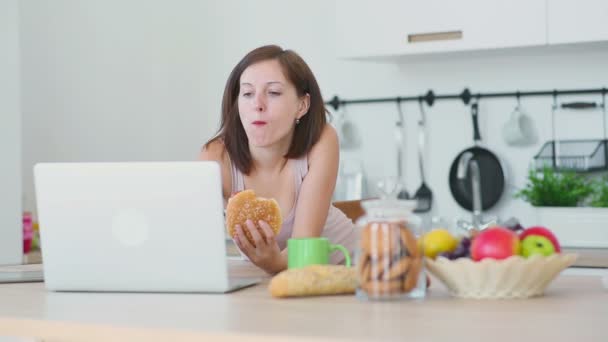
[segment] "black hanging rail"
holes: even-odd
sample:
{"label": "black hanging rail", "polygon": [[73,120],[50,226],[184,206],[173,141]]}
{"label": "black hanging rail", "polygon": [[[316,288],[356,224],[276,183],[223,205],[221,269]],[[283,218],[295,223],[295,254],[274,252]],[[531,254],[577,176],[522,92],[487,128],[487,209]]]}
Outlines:
{"label": "black hanging rail", "polygon": [[325,103],[331,106],[337,111],[342,105],[353,104],[374,103],[395,102],[418,101],[422,101],[426,102],[428,106],[432,106],[436,100],[448,100],[461,99],[466,106],[473,99],[505,97],[516,97],[514,98],[537,96],[551,96],[556,97],[560,95],[595,94],[606,95],[608,92],[608,88],[603,88],[585,89],[563,90],[529,91],[502,92],[484,93],[472,93],[467,87],[459,94],[435,95],[431,89],[424,95],[416,96],[376,98],[344,100],[335,95],[331,100]]}

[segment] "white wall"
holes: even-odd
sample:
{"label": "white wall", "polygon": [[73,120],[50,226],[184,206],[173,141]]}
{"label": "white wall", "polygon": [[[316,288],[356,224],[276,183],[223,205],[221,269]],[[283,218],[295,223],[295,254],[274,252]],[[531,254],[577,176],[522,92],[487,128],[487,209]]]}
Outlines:
{"label": "white wall", "polygon": [[208,104],[216,102],[215,98],[209,97],[203,86],[206,81],[208,44],[205,34],[205,10],[199,1],[60,1],[22,1],[23,20],[21,24],[22,44],[24,136],[24,186],[29,207],[33,207],[32,165],[41,161],[115,161],[138,160],[184,160],[196,158],[198,147],[208,133],[208,125],[215,125],[215,117],[205,113]]}
{"label": "white wall", "polygon": [[[515,50],[409,58],[390,63],[378,63],[337,60],[335,47],[335,9],[333,1],[309,1],[298,7],[284,1],[228,1],[204,2],[190,1],[168,2],[118,1],[60,1],[50,3],[24,1],[22,26],[24,101],[24,186],[30,199],[32,191],[30,171],[34,162],[45,160],[156,160],[195,159],[200,145],[216,130],[223,87],[230,70],[246,52],[262,44],[276,43],[298,51],[314,70],[326,99],[336,94],[346,98],[377,97],[420,94],[431,88],[437,93],[459,93],[465,86],[477,91],[499,91],[601,87],[608,84],[608,48],[604,45]],[[444,101],[428,109],[427,178],[436,200],[432,214],[450,218],[465,214],[453,200],[448,187],[448,168],[458,152],[472,144],[471,126],[467,108],[457,101]],[[506,159],[511,174],[510,187],[503,201],[493,211],[505,218],[516,215],[531,218],[532,211],[526,203],[509,199],[515,188],[523,185],[529,162],[544,140],[549,139],[551,98],[525,98],[521,103],[535,121],[540,137],[537,145],[526,148],[510,148],[501,141],[500,128],[516,104],[513,99],[482,100],[480,104],[481,127],[484,144]],[[363,146],[359,150],[344,152],[342,157],[362,159],[369,179],[396,173],[393,126],[397,116],[395,104],[349,106],[348,115],[364,132]],[[407,131],[406,172],[408,190],[413,193],[420,183],[415,155],[417,104],[404,104]],[[597,113],[559,114],[565,121],[557,129],[564,137],[596,137],[600,132]],[[569,99],[599,99],[581,96]]]}
{"label": "white wall", "polygon": [[2,162],[0,164],[0,264],[12,264],[21,263],[22,255],[21,190],[21,143],[20,86],[19,63],[19,36],[18,25],[19,21],[18,0],[13,0],[0,1],[0,154]]}

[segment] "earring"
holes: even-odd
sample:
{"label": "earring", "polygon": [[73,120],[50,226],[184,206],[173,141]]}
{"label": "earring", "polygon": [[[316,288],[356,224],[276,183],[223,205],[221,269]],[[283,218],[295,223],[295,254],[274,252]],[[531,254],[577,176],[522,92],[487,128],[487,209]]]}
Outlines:
{"label": "earring", "polygon": [[298,118],[295,120],[295,124],[298,125],[300,123],[300,119]]}

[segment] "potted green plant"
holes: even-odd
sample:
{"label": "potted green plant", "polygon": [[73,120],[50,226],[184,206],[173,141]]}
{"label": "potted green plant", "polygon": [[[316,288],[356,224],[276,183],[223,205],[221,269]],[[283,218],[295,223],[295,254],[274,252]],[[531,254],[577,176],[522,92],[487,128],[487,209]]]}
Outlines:
{"label": "potted green plant", "polygon": [[537,217],[536,222],[540,225],[550,228],[559,237],[562,244],[568,247],[608,247],[608,183],[604,181],[593,181],[582,175],[569,172],[558,172],[546,167],[540,172],[530,171],[525,187],[516,193],[516,197],[526,201],[536,208]]}
{"label": "potted green plant", "polygon": [[593,187],[591,183],[584,178],[574,173],[568,172],[559,173],[549,168],[545,168],[539,173],[533,170],[529,171],[528,182],[523,190],[522,188],[515,196],[523,199],[536,207],[577,207],[584,204],[587,199],[593,192]]}
{"label": "potted green plant", "polygon": [[592,196],[591,206],[594,207],[604,208],[608,208],[608,177],[604,177],[595,183],[594,192]]}

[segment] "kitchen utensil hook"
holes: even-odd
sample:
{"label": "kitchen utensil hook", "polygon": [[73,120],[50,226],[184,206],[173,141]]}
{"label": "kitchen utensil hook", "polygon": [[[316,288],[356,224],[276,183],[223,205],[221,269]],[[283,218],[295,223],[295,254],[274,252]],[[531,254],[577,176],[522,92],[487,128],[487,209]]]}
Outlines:
{"label": "kitchen utensil hook", "polygon": [[516,94],[516,102],[517,100],[516,110],[519,111],[521,110],[521,104],[520,91],[517,91]]}

